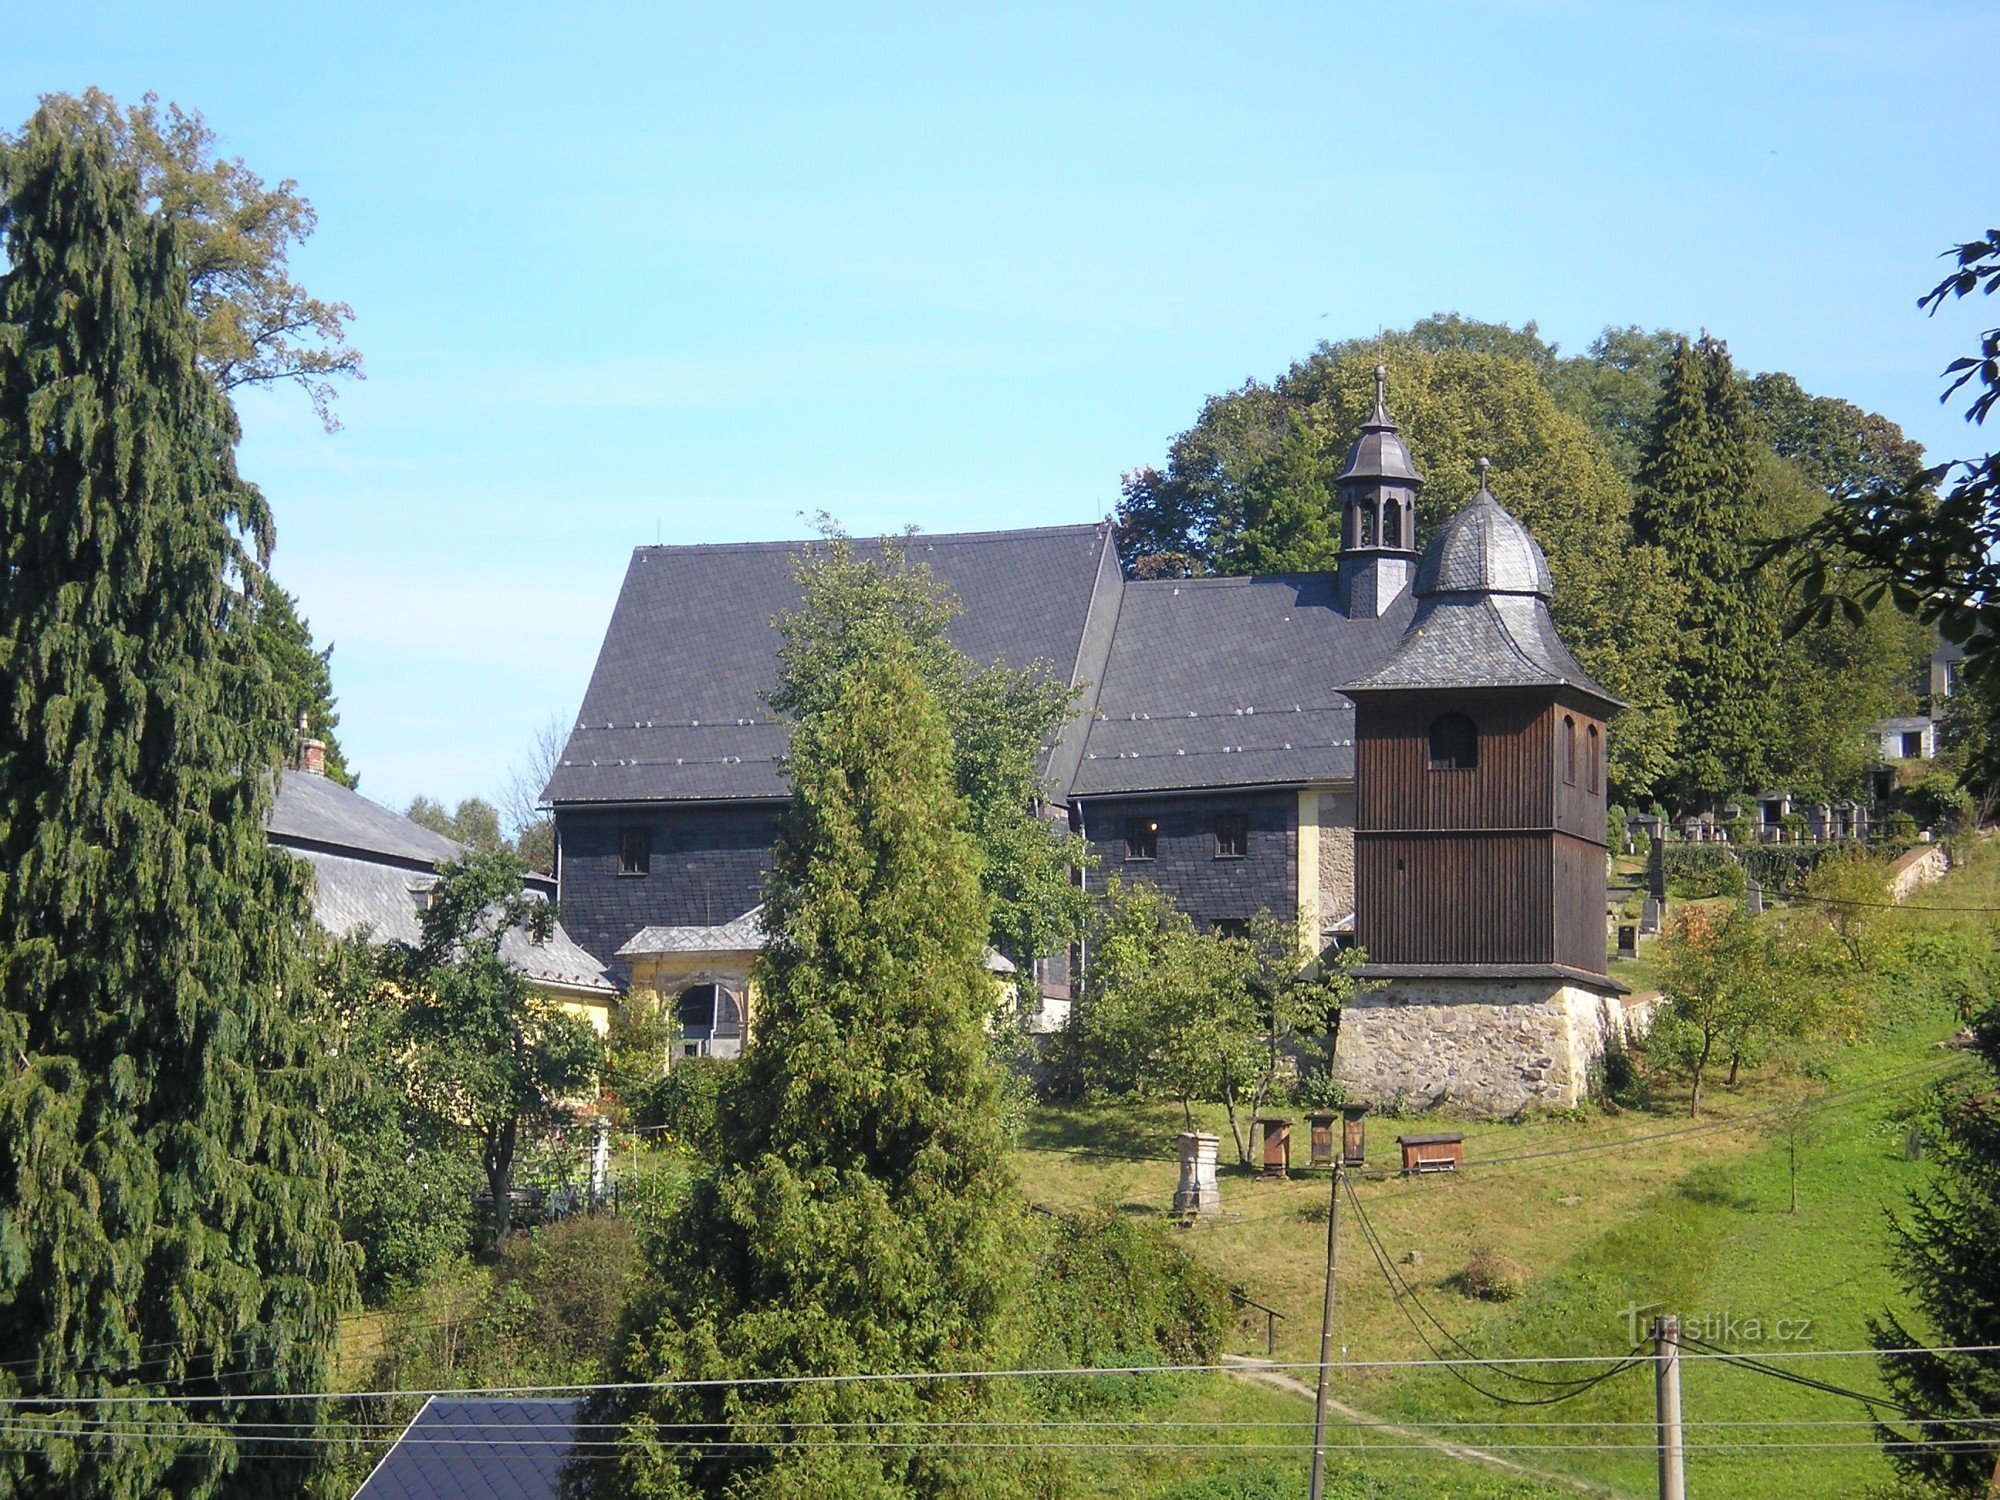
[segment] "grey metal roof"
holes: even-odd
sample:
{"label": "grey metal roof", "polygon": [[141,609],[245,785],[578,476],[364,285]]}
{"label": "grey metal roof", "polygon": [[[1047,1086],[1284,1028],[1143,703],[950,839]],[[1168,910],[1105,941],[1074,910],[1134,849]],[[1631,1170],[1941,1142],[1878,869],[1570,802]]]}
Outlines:
{"label": "grey metal roof", "polygon": [[1348,779],[1353,775],[1353,708],[1339,686],[1369,669],[1396,645],[1415,608],[1406,595],[1380,617],[1348,618],[1339,608],[1333,578],[1322,573],[1185,580],[1133,581],[1126,583],[1111,654],[1072,793],[1087,796],[1212,787],[1295,784]]}
{"label": "grey metal roof", "polygon": [[[800,602],[792,561],[807,542],[636,548],[574,729],[544,795],[552,803],[781,798],[789,792],[779,769],[790,729],[771,715],[762,698],[775,684],[778,639],[773,618]],[[930,566],[965,607],[950,629],[953,641],[977,663],[1003,661],[1020,668],[1044,661],[1057,676],[1073,683],[1112,539],[1108,523],[1014,531],[913,537],[901,543],[909,559]]]}
{"label": "grey metal roof", "polygon": [[432,1396],[358,1491],[353,1500],[556,1500],[561,1467],[572,1446],[578,1402],[571,1400],[502,1399],[451,1399]]}
{"label": "grey metal roof", "polygon": [[[314,917],[322,929],[338,937],[360,932],[377,943],[419,941],[422,894],[435,884],[437,866],[463,856],[465,847],[319,775],[296,771],[282,774],[266,828],[271,841],[311,865],[315,871]],[[537,945],[520,929],[503,935],[500,952],[509,965],[536,982],[609,995],[617,992],[603,965],[581,947],[557,924],[548,941]],[[546,898],[540,882],[530,882],[529,893]]]}
{"label": "grey metal roof", "polygon": [[457,842],[418,824],[321,775],[289,770],[280,776],[266,831],[279,844],[299,844],[379,855],[429,866],[459,857],[464,851]]}
{"label": "grey metal roof", "polygon": [[1483,458],[1480,487],[1474,498],[1432,537],[1419,562],[1413,591],[1420,597],[1445,593],[1505,593],[1553,597],[1553,584],[1544,553],[1526,526],[1501,506],[1485,485]]}

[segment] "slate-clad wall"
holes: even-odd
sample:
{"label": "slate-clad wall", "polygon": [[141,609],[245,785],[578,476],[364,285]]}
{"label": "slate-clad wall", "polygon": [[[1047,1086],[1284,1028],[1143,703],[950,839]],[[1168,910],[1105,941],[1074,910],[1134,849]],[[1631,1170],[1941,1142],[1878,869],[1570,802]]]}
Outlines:
{"label": "slate-clad wall", "polygon": [[[1100,863],[1089,874],[1090,888],[1101,892],[1106,876],[1146,880],[1166,890],[1200,925],[1222,920],[1247,920],[1265,912],[1285,921],[1297,916],[1297,792],[1262,791],[1175,797],[1091,798],[1083,808],[1084,830]],[[1215,830],[1218,816],[1240,813],[1248,818],[1249,840],[1246,858],[1216,859]],[[1129,862],[1125,857],[1124,830],[1127,817],[1158,821],[1157,859]]]}
{"label": "slate-clad wall", "polygon": [[[611,967],[622,983],[629,979],[629,966],[614,955],[639,929],[649,925],[714,925],[727,922],[760,902],[781,805],[660,806],[620,810],[557,809],[556,818],[561,850],[561,907],[564,926],[581,945]],[[642,876],[621,875],[621,829],[642,824],[653,828],[650,872]]]}

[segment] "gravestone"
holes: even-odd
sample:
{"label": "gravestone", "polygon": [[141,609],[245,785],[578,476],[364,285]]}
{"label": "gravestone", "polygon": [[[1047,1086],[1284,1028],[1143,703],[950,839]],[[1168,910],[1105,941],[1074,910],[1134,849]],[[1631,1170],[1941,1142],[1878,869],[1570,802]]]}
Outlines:
{"label": "gravestone", "polygon": [[1749,912],[1753,915],[1761,914],[1764,910],[1764,892],[1761,883],[1753,878],[1746,882],[1746,905]]}

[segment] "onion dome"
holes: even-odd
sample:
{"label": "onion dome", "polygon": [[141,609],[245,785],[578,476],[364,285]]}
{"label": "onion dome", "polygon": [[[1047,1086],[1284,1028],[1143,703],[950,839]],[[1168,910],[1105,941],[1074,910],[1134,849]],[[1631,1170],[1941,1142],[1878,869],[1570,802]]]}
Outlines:
{"label": "onion dome", "polygon": [[1552,596],[1553,586],[1545,555],[1526,526],[1499,504],[1487,486],[1488,459],[1478,459],[1479,487],[1475,497],[1431,539],[1420,560],[1414,586],[1417,597],[1456,593]]}

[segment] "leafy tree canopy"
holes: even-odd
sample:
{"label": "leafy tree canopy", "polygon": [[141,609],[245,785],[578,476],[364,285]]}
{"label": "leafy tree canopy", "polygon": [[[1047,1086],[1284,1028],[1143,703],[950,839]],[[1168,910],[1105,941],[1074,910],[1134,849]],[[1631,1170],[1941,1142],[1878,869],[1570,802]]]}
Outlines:
{"label": "leafy tree canopy", "polygon": [[1410,334],[1322,348],[1268,387],[1253,384],[1208,401],[1196,426],[1173,440],[1167,470],[1145,469],[1127,476],[1119,516],[1121,549],[1137,574],[1317,570],[1331,568],[1339,540],[1332,486],[1356,431],[1373,406],[1373,366],[1387,363],[1392,411],[1426,477],[1419,525],[1426,535],[1473,495],[1478,457],[1492,458],[1494,490],[1534,531],[1547,552],[1556,585],[1555,616],[1585,668],[1632,706],[1616,724],[1610,743],[1611,782],[1619,789],[1648,787],[1671,763],[1678,719],[1663,695],[1668,646],[1656,626],[1679,607],[1666,561],[1657,550],[1631,546],[1629,488],[1585,423],[1559,406],[1532,362],[1461,343],[1511,347],[1529,335],[1506,330],[1472,340],[1468,325],[1431,320]]}
{"label": "leafy tree canopy", "polygon": [[419,794],[405,809],[404,816],[422,826],[456,840],[471,850],[488,853],[506,849],[507,843],[501,832],[500,814],[493,804],[480,797],[463,798],[454,809],[448,810],[437,800]]}
{"label": "leafy tree canopy", "polygon": [[[1791,622],[1793,628],[1842,617],[1853,621],[1885,600],[1967,648],[1961,682],[1979,706],[1984,729],[1960,737],[1969,750],[1965,773],[1969,784],[1986,795],[2000,788],[2000,736],[1990,732],[2000,717],[2000,453],[1991,453],[1932,466],[1899,483],[1893,476],[1825,510],[1805,529],[1772,542],[1763,560],[1784,565],[1802,600]],[[1955,266],[1918,304],[1933,315],[1974,294],[1990,295],[2000,288],[2000,229],[1947,251]],[[1953,360],[1945,369],[1944,402],[1964,394],[1966,420],[1977,427],[2000,401],[2000,326],[1979,333],[1977,351]],[[1859,561],[1859,573],[1837,570],[1828,560],[1842,555]]]}
{"label": "leafy tree canopy", "polygon": [[548,902],[523,890],[520,858],[503,849],[474,850],[441,870],[421,919],[421,941],[393,953],[391,976],[408,997],[400,1031],[413,1053],[416,1102],[433,1118],[468,1122],[494,1205],[495,1238],[505,1239],[511,1224],[509,1201],[514,1165],[523,1133],[564,1120],[597,1081],[602,1051],[592,1026],[537,990],[501,954],[505,935],[518,930],[537,942],[547,940],[556,916]]}
{"label": "leafy tree canopy", "polygon": [[[352,308],[314,297],[291,277],[288,253],[315,233],[317,214],[291,178],[269,186],[240,159],[217,155],[218,138],[203,116],[149,94],[128,108],[100,89],[89,88],[79,96],[49,95],[43,103],[88,120],[108,136],[120,167],[136,175],[142,202],[157,221],[173,225],[187,274],[186,293],[197,318],[200,366],[226,391],[245,385],[295,384],[305,391],[327,431],[336,430],[333,379],[362,376],[362,356],[344,341]],[[0,139],[0,153],[22,146],[26,136]]]}

